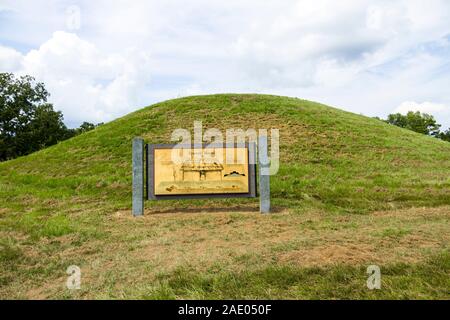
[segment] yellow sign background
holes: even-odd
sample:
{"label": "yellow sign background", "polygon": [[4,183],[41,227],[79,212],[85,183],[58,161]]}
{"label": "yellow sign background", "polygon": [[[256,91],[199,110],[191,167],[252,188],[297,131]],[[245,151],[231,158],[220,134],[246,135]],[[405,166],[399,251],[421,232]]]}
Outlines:
{"label": "yellow sign background", "polygon": [[[210,147],[206,148],[178,149],[154,149],[154,195],[160,195],[212,194],[249,193],[248,151],[248,147],[225,148]],[[183,161],[173,161],[172,152],[180,154],[185,151]]]}

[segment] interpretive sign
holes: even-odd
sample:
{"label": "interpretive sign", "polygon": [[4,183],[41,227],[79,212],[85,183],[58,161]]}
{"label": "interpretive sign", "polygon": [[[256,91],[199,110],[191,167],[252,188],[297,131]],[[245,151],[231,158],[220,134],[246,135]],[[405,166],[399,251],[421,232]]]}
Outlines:
{"label": "interpretive sign", "polygon": [[150,144],[147,149],[148,169],[148,199],[200,198],[223,197],[256,197],[255,145],[250,143],[240,145],[199,145],[187,146],[171,144]]}
{"label": "interpretive sign", "polygon": [[[142,216],[144,212],[144,200],[196,198],[221,198],[244,197],[257,197],[256,181],[258,176],[259,185],[260,213],[270,213],[270,175],[278,170],[279,158],[278,130],[273,130],[272,135],[272,149],[271,158],[268,157],[268,142],[267,135],[262,134],[257,137],[258,152],[256,152],[256,142],[250,142],[202,144],[179,143],[175,144],[145,144],[143,139],[138,137],[133,139],[132,156],[132,212],[134,216]],[[258,172],[256,172],[256,164],[258,164]]]}

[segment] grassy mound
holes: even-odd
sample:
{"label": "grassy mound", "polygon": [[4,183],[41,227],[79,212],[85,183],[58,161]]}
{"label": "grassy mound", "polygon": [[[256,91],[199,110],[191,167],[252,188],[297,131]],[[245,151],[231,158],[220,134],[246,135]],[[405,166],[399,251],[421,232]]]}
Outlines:
{"label": "grassy mound", "polygon": [[131,177],[130,173],[131,139],[136,136],[143,136],[148,143],[169,143],[171,132],[176,128],[192,129],[194,120],[202,120],[204,128],[220,128],[224,133],[226,128],[280,128],[281,164],[279,174],[272,178],[272,195],[276,204],[293,208],[308,205],[352,211],[366,211],[401,206],[450,204],[450,144],[428,137],[385,124],[379,121],[307,101],[292,98],[258,95],[214,95],[190,97],[168,101],[148,107],[100,127],[93,131],[26,157],[1,164],[2,197],[7,203],[29,198],[48,199],[80,197],[99,198],[118,203],[123,207],[129,207]]}
{"label": "grassy mound", "polygon": [[[249,247],[253,259],[260,254],[264,267],[275,272],[270,263],[297,248],[302,243],[314,244],[307,239],[300,239],[288,223],[298,223],[298,230],[347,231],[351,233],[361,223],[355,215],[387,210],[393,211],[421,207],[444,207],[431,222],[435,231],[424,220],[404,230],[406,216],[392,218],[394,226],[381,224],[371,231],[376,239],[398,239],[429,232],[435,236],[434,250],[417,256],[427,257],[448,248],[448,229],[442,223],[448,220],[448,207],[450,203],[450,143],[388,125],[380,121],[300,99],[265,95],[223,95],[195,96],[158,103],[101,126],[92,131],[33,154],[0,164],[0,261],[4,267],[0,279],[0,295],[25,297],[66,296],[64,288],[50,285],[60,277],[63,284],[67,265],[75,263],[91,270],[100,270],[96,263],[109,263],[109,271],[115,280],[114,285],[109,278],[97,278],[79,295],[93,297],[140,297],[153,296],[141,287],[118,296],[110,293],[115,285],[129,281],[117,268],[130,268],[131,259],[128,253],[148,245],[161,245],[180,260],[173,262],[153,256],[139,264],[141,273],[148,267],[179,270],[180,264],[193,262],[192,258],[177,251],[183,240],[193,235],[179,230],[201,224],[208,230],[218,232],[229,224],[218,225],[216,219],[246,224],[259,219],[267,219],[268,226],[279,220],[279,232],[291,232],[291,238],[277,239],[270,250],[276,257],[264,256],[266,248]],[[272,202],[279,215],[263,218],[250,211],[257,210],[257,199],[193,200],[146,202],[147,216],[160,216],[138,220],[129,219],[131,203],[131,139],[139,135],[149,143],[170,143],[171,132],[176,128],[185,128],[192,131],[194,120],[202,120],[204,129],[217,128],[224,132],[228,128],[278,128],[280,132],[280,170],[271,180]],[[234,274],[245,262],[246,249],[231,246],[246,234],[222,239],[230,244],[226,249],[232,259],[222,262],[225,269],[221,274]],[[358,260],[403,263],[394,249],[390,261],[384,261],[381,254]],[[216,216],[196,216],[200,211],[217,212]],[[183,213],[190,218],[173,218],[169,213]],[[203,234],[198,243],[212,239],[213,235]],[[169,233],[179,231],[180,238],[170,238]],[[202,270],[194,262],[189,272]],[[220,259],[204,263],[212,268]],[[268,228],[265,238],[275,237]],[[152,280],[165,276],[152,273]],[[29,287],[40,288],[37,292],[29,292]],[[160,244],[161,236],[169,243]],[[261,274],[257,269],[247,274]],[[365,215],[366,223],[374,222]],[[426,263],[418,257],[416,263]],[[307,223],[306,216],[313,217]]]}

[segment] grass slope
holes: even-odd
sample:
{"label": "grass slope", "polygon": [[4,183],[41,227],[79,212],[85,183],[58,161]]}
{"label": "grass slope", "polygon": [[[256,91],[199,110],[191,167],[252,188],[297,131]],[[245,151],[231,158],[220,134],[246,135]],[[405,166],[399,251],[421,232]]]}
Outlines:
{"label": "grass slope", "polygon": [[[300,99],[263,95],[240,95],[230,94],[181,98],[156,104],[99,127],[92,131],[33,154],[0,164],[0,297],[62,298],[188,298],[192,297],[299,298],[344,298],[351,297],[380,298],[449,298],[449,283],[450,151],[449,143],[391,126],[376,120]],[[280,172],[271,179],[272,198],[277,214],[269,216],[257,215],[257,199],[192,200],[148,202],[146,216],[141,219],[130,218],[131,176],[131,138],[142,135],[148,143],[168,143],[173,129],[182,127],[192,131],[193,120],[202,120],[204,129],[211,128],[276,128],[280,129]],[[365,266],[377,262],[387,270],[385,289],[373,293],[365,287]],[[65,289],[65,269],[71,264],[79,265],[83,273],[83,289],[74,293]]]}

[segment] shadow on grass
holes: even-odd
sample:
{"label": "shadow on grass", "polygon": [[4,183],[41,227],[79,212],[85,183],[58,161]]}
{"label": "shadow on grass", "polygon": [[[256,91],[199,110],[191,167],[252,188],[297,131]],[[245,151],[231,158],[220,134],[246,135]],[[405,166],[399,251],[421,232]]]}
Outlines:
{"label": "shadow on grass", "polygon": [[[156,208],[146,209],[145,214],[155,215],[160,214],[188,213],[259,213],[259,207],[241,206],[222,206],[220,207],[193,207],[189,208],[181,207],[166,208],[162,209]],[[271,213],[279,213],[286,209],[281,207],[271,207]]]}

